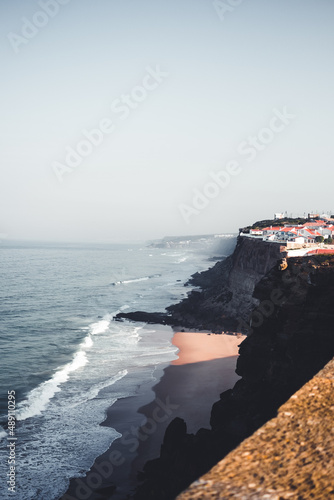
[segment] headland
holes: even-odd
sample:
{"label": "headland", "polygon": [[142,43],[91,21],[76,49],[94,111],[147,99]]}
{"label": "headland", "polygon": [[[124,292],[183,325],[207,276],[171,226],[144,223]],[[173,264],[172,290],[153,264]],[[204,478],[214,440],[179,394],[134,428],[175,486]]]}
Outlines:
{"label": "headland", "polygon": [[[149,313],[141,311],[119,314],[116,320],[142,321],[174,328],[173,344],[180,348],[178,359],[162,370],[160,381],[146,391],[134,422],[129,421],[131,401],[120,401],[113,406],[108,414],[110,423],[124,419],[124,427],[117,429],[124,435],[130,427],[136,430],[136,444],[130,449],[127,473],[104,478],[102,485],[89,496],[90,500],[133,498],[137,500],[173,500],[180,493],[269,420],[275,418],[279,408],[334,357],[334,312],[332,306],[334,299],[334,257],[327,246],[326,252],[309,253],[309,246],[304,256],[289,256],[286,241],[252,237],[244,227],[240,232],[234,252],[208,270],[192,276],[187,285],[194,287],[181,303],[167,307],[165,313]],[[120,487],[121,481],[127,481],[127,488]],[[104,456],[96,461],[103,463]],[[76,497],[64,496],[64,500]]]}

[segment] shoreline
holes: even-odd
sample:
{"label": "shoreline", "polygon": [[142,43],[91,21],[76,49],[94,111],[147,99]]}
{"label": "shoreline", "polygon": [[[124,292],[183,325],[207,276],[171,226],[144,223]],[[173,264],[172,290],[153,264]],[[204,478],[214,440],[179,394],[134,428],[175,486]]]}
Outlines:
{"label": "shoreline", "polygon": [[[164,371],[163,375],[158,384],[154,387],[155,399],[147,405],[141,407],[137,410],[146,418],[146,426],[150,426],[153,432],[151,436],[139,445],[139,452],[132,465],[132,472],[141,471],[147,461],[158,458],[166,429],[175,417],[183,419],[187,425],[187,432],[195,434],[201,428],[210,429],[210,419],[212,406],[219,398],[221,393],[228,389],[232,388],[240,377],[236,375],[235,370],[237,356],[231,356],[202,362],[179,365],[170,364]],[[156,410],[161,401],[169,417],[165,419],[161,411],[158,415],[159,425],[154,425]]]}
{"label": "shoreline", "polygon": [[208,361],[224,358],[237,355],[239,345],[246,337],[240,334],[230,335],[222,333],[223,334],[215,334],[208,332],[177,331],[175,332],[172,340],[172,344],[179,348],[178,359],[172,361],[171,365],[182,365],[192,363]]}
{"label": "shoreline", "polygon": [[[147,461],[158,458],[166,429],[172,420],[178,416],[187,422],[188,432],[196,432],[201,428],[210,428],[210,417],[212,405],[218,400],[221,392],[231,388],[239,378],[235,372],[238,346],[244,338],[230,335],[216,335],[205,332],[175,332],[169,327],[171,336],[170,341],[172,345],[179,348],[177,359],[158,365],[154,374],[156,379],[138,387],[135,395],[120,399],[108,409],[105,421],[101,424],[115,428],[123,437],[114,441],[106,452],[96,458],[90,470],[81,478],[72,478],[67,491],[60,500],[74,500],[83,495],[89,500],[123,500],[129,493],[133,494],[138,484],[137,476]],[[147,329],[160,333],[161,325],[147,325]],[[135,373],[132,381],[135,385]]]}
{"label": "shoreline", "polygon": [[138,455],[132,465],[132,475],[141,470],[148,460],[153,460],[159,456],[166,429],[173,419],[177,417],[183,419],[186,423],[188,433],[195,433],[201,428],[210,429],[210,420],[212,405],[220,398],[220,394],[226,390],[231,389],[240,378],[235,372],[239,345],[245,336],[214,334],[198,331],[184,332],[176,331],[172,339],[172,344],[179,348],[178,358],[174,360],[163,370],[163,374],[160,380],[153,388],[155,399],[147,405],[139,408],[138,412],[145,416],[148,422],[152,421],[152,416],[156,410],[156,401],[167,402],[169,407],[169,418],[159,424],[153,436],[140,444]]}

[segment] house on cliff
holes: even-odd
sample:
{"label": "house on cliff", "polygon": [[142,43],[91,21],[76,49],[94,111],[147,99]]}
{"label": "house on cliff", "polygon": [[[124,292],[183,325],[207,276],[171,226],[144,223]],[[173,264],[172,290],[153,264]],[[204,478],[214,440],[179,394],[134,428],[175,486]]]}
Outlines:
{"label": "house on cliff", "polygon": [[255,236],[263,237],[263,230],[257,229],[251,229],[250,231],[250,235]]}
{"label": "house on cliff", "polygon": [[315,220],[297,225],[289,225],[279,226],[277,225],[265,227],[263,229],[257,228],[250,229],[248,237],[262,239],[265,241],[280,242],[285,243],[289,242],[301,245],[313,244],[317,242],[317,238],[322,236],[325,240],[329,238],[334,238],[334,225],[331,220]]}
{"label": "house on cliff", "polygon": [[317,237],[323,236],[322,235],[318,230],[314,230],[302,228],[300,232],[300,233],[305,239],[308,243],[315,243]]}

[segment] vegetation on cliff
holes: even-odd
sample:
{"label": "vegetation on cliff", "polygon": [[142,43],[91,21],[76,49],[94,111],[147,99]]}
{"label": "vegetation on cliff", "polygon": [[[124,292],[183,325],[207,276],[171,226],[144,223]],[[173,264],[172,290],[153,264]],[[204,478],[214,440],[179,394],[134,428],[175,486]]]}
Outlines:
{"label": "vegetation on cliff", "polygon": [[272,226],[299,225],[305,224],[305,223],[309,222],[309,219],[303,218],[293,218],[285,217],[281,219],[277,219],[261,220],[256,222],[252,225],[244,227],[245,228],[240,228],[239,231],[240,232],[247,234],[252,229],[262,229],[266,227]]}

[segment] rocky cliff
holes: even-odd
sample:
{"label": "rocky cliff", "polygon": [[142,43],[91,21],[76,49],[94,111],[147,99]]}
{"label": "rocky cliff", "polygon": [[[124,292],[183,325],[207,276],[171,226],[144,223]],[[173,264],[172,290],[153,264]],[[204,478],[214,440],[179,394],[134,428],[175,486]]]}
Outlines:
{"label": "rocky cliff", "polygon": [[[247,314],[247,307],[253,307],[250,324],[250,334],[241,345],[236,371],[242,377],[232,389],[221,394],[221,398],[213,406],[211,416],[211,429],[201,429],[195,434],[187,434],[186,423],[177,417],[167,429],[159,458],[146,464],[141,478],[142,484],[134,497],[138,500],[161,500],[174,499],[176,495],[209,469],[238,444],[276,414],[278,407],[322,368],[334,355],[334,256],[318,256],[288,259],[287,266],[282,266],[276,261],[283,256],[264,244],[263,248],[254,246],[244,238],[239,240],[237,249],[231,258],[217,265],[228,283],[223,286],[231,295],[223,297],[224,315],[227,306],[234,315],[239,305]],[[221,290],[216,272],[216,290]],[[213,297],[202,295],[202,299],[213,301]],[[203,276],[194,277],[194,281],[203,280]],[[242,304],[242,296],[247,302],[248,306]]]}
{"label": "rocky cliff", "polygon": [[217,263],[210,269],[201,273],[196,273],[187,284],[198,287],[189,293],[187,298],[177,304],[167,307],[167,314],[156,313],[150,314],[139,311],[132,313],[119,313],[118,319],[122,318],[153,323],[160,323],[212,331],[218,333],[228,330],[247,332],[249,328],[250,312],[257,305],[258,301],[253,295],[254,287],[267,272],[281,259],[286,256],[285,247],[276,243],[266,242],[246,237],[239,237],[233,254],[224,260]]}
{"label": "rocky cliff", "polygon": [[286,256],[285,247],[275,243],[266,242],[246,237],[239,237],[233,254],[207,271],[195,274],[189,282],[189,284],[200,287],[200,291],[193,291],[179,304],[168,307],[167,310],[171,313],[174,323],[183,324],[184,326],[210,330],[219,333],[223,330],[229,330],[246,332],[249,328],[250,313],[259,301],[253,295],[254,287],[261,279],[278,261]]}

